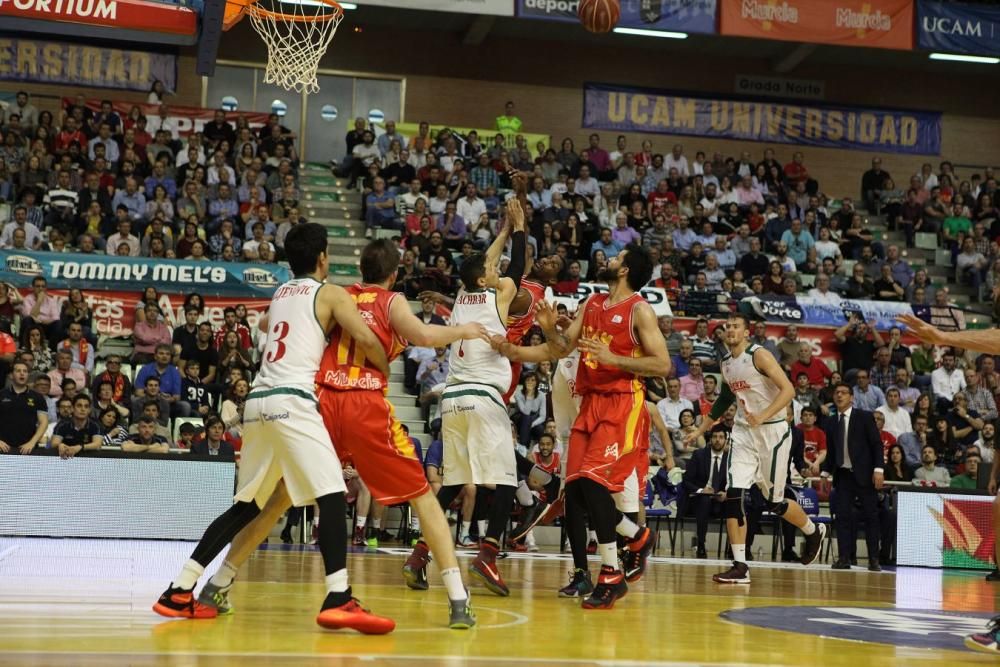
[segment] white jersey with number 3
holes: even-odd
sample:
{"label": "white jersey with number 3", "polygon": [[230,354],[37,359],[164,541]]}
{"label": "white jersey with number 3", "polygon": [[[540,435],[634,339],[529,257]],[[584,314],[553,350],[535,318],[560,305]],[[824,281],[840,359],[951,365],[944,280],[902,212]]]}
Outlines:
{"label": "white jersey with number 3", "polygon": [[315,379],[327,341],[326,332],[322,330],[315,313],[315,303],[317,295],[323,284],[311,278],[299,278],[285,283],[274,292],[268,313],[267,339],[263,350],[260,370],[253,384],[253,389],[295,388],[313,394],[315,390]]}
{"label": "white jersey with number 3", "polygon": [[[454,342],[451,347],[447,385],[468,383],[489,385],[497,388],[502,395],[510,386],[512,372],[509,360],[498,353],[485,341],[478,339]],[[456,297],[450,320],[451,326],[458,326],[470,323],[478,323],[484,326],[490,335],[506,336],[506,327],[499,314],[497,307],[497,294],[495,289],[476,290],[471,292],[460,289]]]}
{"label": "white jersey with number 3", "polygon": [[[780,388],[768,377],[756,367],[753,358],[755,352],[763,348],[756,344],[749,344],[742,355],[734,357],[727,348],[722,357],[720,365],[722,376],[736,398],[737,406],[736,422],[746,424],[746,412],[759,415],[769,408],[780,393]],[[783,414],[779,418],[783,420]]]}

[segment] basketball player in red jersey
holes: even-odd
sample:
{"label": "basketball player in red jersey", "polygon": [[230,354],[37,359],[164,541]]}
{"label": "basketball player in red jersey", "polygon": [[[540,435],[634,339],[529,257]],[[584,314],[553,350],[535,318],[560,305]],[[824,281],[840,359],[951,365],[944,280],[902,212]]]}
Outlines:
{"label": "basketball player in red jersey", "polygon": [[642,376],[668,376],[671,365],[664,340],[658,329],[655,313],[637,292],[651,279],[653,263],[647,251],[632,243],[611,261],[599,278],[608,282],[610,293],[592,295],[564,334],[556,329],[557,309],[544,302],[538,305],[536,316],[548,340],[544,345],[520,348],[496,336],[492,342],[502,354],[518,361],[536,362],[565,356],[578,347],[582,354],[575,387],[583,399],[569,438],[565,489],[567,514],[586,511],[597,533],[602,565],[597,587],[581,606],[586,609],[610,609],[627,591],[626,575],[619,569],[615,531],[626,537],[625,568],[633,582],[641,578],[655,538],[650,529],[640,527],[617,510],[611,494],[623,491],[625,481],[638,466],[649,431],[649,417],[645,407]]}
{"label": "basketball player in red jersey", "polygon": [[[338,326],[333,329],[317,376],[319,408],[339,455],[350,458],[376,501],[389,506],[409,501],[422,521],[425,539],[438,561],[450,601],[450,628],[467,629],[475,623],[444,514],[427,481],[413,446],[384,395],[389,379],[367,359],[350,334]],[[395,279],[399,261],[398,249],[388,239],[369,243],[361,254],[360,265],[363,282],[346,288],[354,300],[362,317],[379,339],[390,362],[402,352],[410,341],[419,346],[444,347],[459,339],[487,338],[485,328],[475,323],[451,327],[426,325],[413,314],[403,295],[389,290]]]}

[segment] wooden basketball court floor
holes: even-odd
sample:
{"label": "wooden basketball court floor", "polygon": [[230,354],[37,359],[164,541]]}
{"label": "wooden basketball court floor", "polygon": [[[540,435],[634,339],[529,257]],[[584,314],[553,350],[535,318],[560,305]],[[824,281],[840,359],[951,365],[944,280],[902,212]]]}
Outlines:
{"label": "wooden basketball court floor", "polygon": [[[998,589],[977,572],[948,572],[911,568],[875,574],[862,570],[832,571],[827,563],[812,566],[754,563],[752,586],[721,587],[709,579],[722,562],[655,558],[647,574],[612,611],[583,611],[576,600],[559,599],[554,592],[565,583],[570,562],[561,554],[515,554],[499,563],[513,594],[499,599],[478,585],[471,585],[480,626],[467,632],[447,630],[444,591],[432,565],[430,592],[407,591],[400,578],[404,549],[353,552],[348,563],[355,592],[365,604],[396,619],[397,631],[379,638],[322,630],[312,620],[323,597],[321,558],[313,547],[259,549],[240,573],[232,594],[237,613],[230,617],[198,621],[161,619],[149,609],[194,545],[181,542],[106,540],[0,538],[0,665],[34,666],[215,665],[387,666],[408,665],[527,665],[580,667],[590,665],[861,665],[990,664],[992,657],[964,650],[961,635],[979,630],[997,608]],[[463,552],[463,566],[472,552]]]}

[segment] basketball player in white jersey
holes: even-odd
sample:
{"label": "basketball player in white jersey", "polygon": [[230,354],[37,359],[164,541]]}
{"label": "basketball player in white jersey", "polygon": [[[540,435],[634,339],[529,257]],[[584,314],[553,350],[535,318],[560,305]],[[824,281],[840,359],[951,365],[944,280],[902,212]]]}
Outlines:
{"label": "basketball player in white jersey", "polygon": [[[316,504],[323,516],[342,517],[346,514],[345,489],[342,468],[316,404],[315,381],[330,329],[336,324],[346,329],[369,358],[388,377],[388,359],[378,339],[359,314],[350,295],[340,287],[324,283],[328,273],[326,228],[317,223],[296,225],[286,237],[285,248],[294,278],[276,290],[268,312],[269,327],[260,369],[247,400],[244,415],[244,439],[235,504],[211,524],[189,560],[152,609],[167,617],[213,618],[218,609],[195,600],[192,592],[204,569],[240,531],[257,517],[282,480],[294,506]],[[395,622],[364,610],[351,593],[346,566],[347,535],[344,521],[323,521],[319,527],[318,542],[325,566],[327,594],[316,623],[330,629],[351,628],[367,634],[383,634],[393,631]]]}
{"label": "basketball player in white jersey", "polygon": [[772,353],[749,340],[751,327],[749,318],[742,314],[731,314],[726,324],[726,351],[720,361],[723,382],[719,396],[697,430],[685,438],[685,444],[691,446],[718,422],[732,404],[737,403],[737,413],[731,436],[732,448],[729,464],[725,509],[728,535],[734,558],[733,567],[712,577],[715,582],[726,584],[750,584],[750,576],[746,558],[746,525],[743,507],[744,495],[754,483],[759,486],[769,511],[801,529],[806,536],[806,545],[800,562],[805,565],[813,563],[819,554],[825,533],[825,525],[813,523],[797,503],[784,499],[784,488],[788,473],[792,442],[791,425],[786,416],[786,410],[794,396],[794,388]]}
{"label": "basketball player in white jersey", "polygon": [[[447,508],[467,483],[494,489],[487,529],[478,554],[469,567],[470,574],[479,577],[490,591],[502,596],[509,596],[509,590],[499,573],[496,562],[501,536],[508,520],[518,483],[515,453],[510,421],[502,396],[511,384],[511,362],[496,352],[490,344],[482,340],[467,340],[451,345],[449,372],[441,404],[443,452],[443,483],[437,497],[442,507]],[[507,277],[500,277],[497,267],[483,254],[474,255],[464,261],[460,271],[462,286],[456,297],[450,323],[453,327],[475,322],[482,325],[491,336],[505,336],[507,318],[523,274],[526,242],[524,212],[518,199],[509,199],[506,206],[507,218],[512,230],[512,258]],[[426,544],[418,542],[404,568],[407,585],[417,589],[415,582],[426,582],[425,568],[429,558]]]}

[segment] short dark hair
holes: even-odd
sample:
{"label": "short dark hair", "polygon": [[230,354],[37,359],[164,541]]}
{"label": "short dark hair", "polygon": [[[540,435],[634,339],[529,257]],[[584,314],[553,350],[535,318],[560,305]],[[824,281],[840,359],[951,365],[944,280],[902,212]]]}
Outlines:
{"label": "short dark hair", "polygon": [[320,255],[327,251],[327,232],[325,227],[317,223],[308,222],[294,225],[286,236],[284,246],[286,256],[293,274],[297,276],[305,276],[315,271]]}
{"label": "short dark hair", "polygon": [[363,250],[360,259],[360,269],[363,282],[370,284],[377,284],[384,281],[396,273],[400,260],[398,245],[386,238],[370,242]]}
{"label": "short dark hair", "polygon": [[478,288],[477,280],[485,275],[485,266],[486,258],[485,254],[478,252],[465,259],[462,264],[460,271],[460,278],[466,290],[473,290]]}
{"label": "short dark hair", "polygon": [[538,442],[541,443],[542,439],[546,438],[550,440],[555,444],[555,440],[554,436],[550,433],[544,433],[544,432],[538,437]]}
{"label": "short dark hair", "polygon": [[634,291],[638,291],[647,284],[651,280],[653,273],[653,262],[648,250],[641,246],[635,243],[629,243],[624,250],[625,254],[623,264],[628,270],[628,284]]}
{"label": "short dark hair", "polygon": [[90,397],[84,393],[82,393],[73,398],[73,404],[74,406],[82,401],[84,401],[90,405],[91,401]]}
{"label": "short dark hair", "polygon": [[811,405],[804,405],[801,410],[801,414],[805,414],[807,412],[814,415],[814,416],[818,414],[816,408]]}
{"label": "short dark hair", "polygon": [[745,313],[736,311],[738,312],[733,312],[728,315],[728,319],[739,319],[743,321],[745,328],[749,330],[753,328],[755,320]]}
{"label": "short dark hair", "polygon": [[151,424],[155,426],[156,422],[152,417],[146,416],[144,415],[139,418],[137,423],[141,425],[142,424]]}

